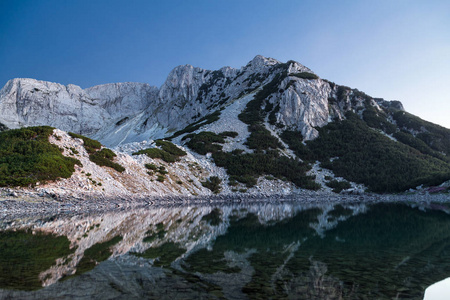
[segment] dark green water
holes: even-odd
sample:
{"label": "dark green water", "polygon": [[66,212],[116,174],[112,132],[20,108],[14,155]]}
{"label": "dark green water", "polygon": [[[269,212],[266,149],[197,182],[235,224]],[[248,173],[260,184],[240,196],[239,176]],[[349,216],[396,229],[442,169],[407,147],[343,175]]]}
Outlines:
{"label": "dark green water", "polygon": [[39,299],[43,298],[66,299],[218,299],[422,299],[427,287],[450,276],[450,223],[449,208],[441,205],[376,204],[326,205],[283,204],[279,205],[241,205],[211,208],[207,207],[164,208],[73,217],[53,216],[49,219],[3,224],[0,236],[0,298]]}

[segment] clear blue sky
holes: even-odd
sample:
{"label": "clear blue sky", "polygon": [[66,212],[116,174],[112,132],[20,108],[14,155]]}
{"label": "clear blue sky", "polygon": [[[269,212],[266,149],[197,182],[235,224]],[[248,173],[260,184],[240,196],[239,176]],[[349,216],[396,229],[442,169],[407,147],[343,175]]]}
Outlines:
{"label": "clear blue sky", "polygon": [[34,0],[0,0],[0,87],[14,77],[27,77],[67,84],[72,83],[84,88],[104,83],[129,81],[149,83],[160,87],[171,69],[180,64],[189,64],[208,69],[217,69],[223,66],[241,67],[258,54],[284,61],[296,60],[310,68],[323,78],[359,89],[375,97],[401,100],[407,110],[423,118],[450,128],[450,1],[342,0],[301,1],[267,0],[154,1]]}

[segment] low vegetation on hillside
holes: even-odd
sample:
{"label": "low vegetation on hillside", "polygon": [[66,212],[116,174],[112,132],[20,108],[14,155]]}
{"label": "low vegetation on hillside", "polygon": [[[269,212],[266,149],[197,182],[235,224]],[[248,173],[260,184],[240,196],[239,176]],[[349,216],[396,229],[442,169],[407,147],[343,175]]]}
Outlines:
{"label": "low vegetation on hillside", "polygon": [[169,141],[157,140],[155,145],[161,148],[149,148],[138,151],[132,154],[137,155],[144,154],[154,159],[161,159],[166,162],[171,163],[175,162],[179,160],[181,156],[185,156],[187,153]]}
{"label": "low vegetation on hillside", "polygon": [[87,154],[91,154],[101,149],[102,145],[100,142],[81,135],[71,132],[67,133],[73,138],[78,138],[82,140],[83,140],[83,145],[86,150],[89,153]]}
{"label": "low vegetation on hillside", "polygon": [[349,113],[346,120],[331,123],[324,127],[319,129],[319,138],[307,143],[310,152],[308,158],[312,157],[322,162],[322,166],[333,170],[336,175],[358,183],[364,183],[372,192],[384,193],[401,192],[421,184],[432,185],[439,184],[450,179],[450,165],[444,161],[419,151],[407,145],[392,140],[371,128],[355,114]]}
{"label": "low vegetation on hillside", "polygon": [[187,126],[183,129],[175,132],[170,138],[167,138],[170,140],[183,134],[187,133],[191,133],[197,130],[201,127],[208,124],[212,123],[220,119],[220,114],[221,114],[220,110],[218,110],[210,114]]}
{"label": "low vegetation on hillside", "polygon": [[311,167],[298,160],[291,159],[280,155],[278,151],[273,150],[264,152],[244,153],[236,150],[231,152],[217,152],[212,155],[217,166],[226,168],[231,180],[238,181],[245,184],[249,187],[256,185],[258,177],[265,175],[271,175],[280,179],[290,181],[299,187],[316,190],[321,186],[314,181],[314,176],[307,176],[306,173]]}
{"label": "low vegetation on hillside", "polygon": [[313,80],[314,79],[318,79],[320,78],[316,75],[312,73],[306,72],[299,72],[301,73],[297,73],[289,74],[289,76],[294,76],[303,79]]}
{"label": "low vegetation on hillside", "polygon": [[117,163],[113,162],[114,157],[118,156],[115,153],[109,149],[105,148],[102,149],[93,153],[89,156],[90,160],[100,166],[104,166],[113,168],[114,169],[119,172],[121,172],[126,171],[124,167]]}
{"label": "low vegetation on hillside", "polygon": [[197,134],[190,134],[185,136],[184,139],[189,139],[187,146],[194,151],[200,154],[205,155],[208,153],[214,153],[222,150],[222,146],[221,144],[225,143],[225,138],[221,135],[216,134],[213,132],[204,131]]}
{"label": "low vegetation on hillside", "polygon": [[393,114],[393,118],[396,122],[399,127],[409,132],[416,132],[418,133],[414,136],[418,139],[422,141],[431,148],[436,151],[444,153],[450,157],[450,130],[440,126],[423,120],[418,117],[403,111],[398,111]]}
{"label": "low vegetation on hillside", "polygon": [[39,182],[53,181],[59,178],[69,178],[74,171],[74,164],[82,165],[79,160],[72,158],[63,156],[60,148],[50,143],[48,139],[53,132],[54,128],[46,126],[38,126],[4,131],[0,133],[0,186],[24,186],[33,185]]}
{"label": "low vegetation on hillside", "polygon": [[213,176],[202,182],[201,181],[202,185],[203,186],[211,190],[213,193],[218,194],[221,190],[220,183],[221,185],[222,181],[219,177],[215,176]]}
{"label": "low vegetation on hillside", "polygon": [[351,188],[351,184],[350,183],[346,181],[331,180],[327,182],[326,181],[326,185],[334,190],[332,192],[339,193],[343,190],[345,190]]}
{"label": "low vegetation on hillside", "polygon": [[[249,187],[256,185],[258,177],[265,175],[271,175],[281,179],[290,181],[300,187],[316,190],[321,187],[314,182],[314,177],[305,175],[310,168],[310,166],[299,161],[280,155],[278,150],[271,149],[272,143],[266,143],[263,139],[260,144],[257,139],[253,142],[259,147],[253,147],[256,149],[254,153],[243,153],[242,150],[235,150],[231,152],[222,152],[222,145],[225,141],[222,135],[209,132],[201,132],[198,134],[193,134],[188,137],[190,139],[187,146],[197,153],[202,154],[212,153],[215,164],[220,167],[224,167],[229,175],[231,184],[237,181],[242,183]],[[278,143],[273,143],[275,147]]]}
{"label": "low vegetation on hillside", "polygon": [[102,148],[102,144],[98,141],[89,138],[75,133],[69,132],[68,134],[73,138],[77,138],[82,139],[84,143],[84,147],[89,155],[89,159],[93,162],[99,166],[103,166],[110,167],[114,169],[119,172],[125,171],[125,168],[119,164],[114,162],[113,160],[117,155],[111,150],[106,148]]}

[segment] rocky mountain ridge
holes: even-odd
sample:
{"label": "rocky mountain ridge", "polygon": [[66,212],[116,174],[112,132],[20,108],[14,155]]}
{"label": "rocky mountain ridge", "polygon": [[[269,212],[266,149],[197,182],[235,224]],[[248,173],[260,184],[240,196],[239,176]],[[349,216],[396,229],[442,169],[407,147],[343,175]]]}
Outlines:
{"label": "rocky mountain ridge", "polygon": [[[361,193],[366,189],[376,192],[401,192],[420,185],[432,186],[450,180],[450,130],[422,120],[405,112],[401,102],[370,97],[363,92],[322,79],[306,67],[294,61],[283,63],[274,59],[257,56],[240,70],[227,67],[211,71],[187,65],[177,67],[171,71],[165,83],[159,88],[140,83],[122,83],[101,85],[86,89],[71,85],[66,86],[32,79],[11,79],[0,92],[0,127],[17,128],[25,126],[48,125],[100,140],[105,146],[114,147],[118,156],[115,161],[124,164],[126,172],[115,176],[113,185],[96,188],[101,195],[113,196],[166,194],[195,195],[211,193],[205,187],[209,185],[214,192],[230,193],[245,192],[269,194],[304,193],[306,189],[339,192],[343,190]],[[163,162],[164,167],[185,170],[184,179],[175,179],[159,187],[159,183],[151,187],[151,179],[146,177],[144,163],[161,163],[166,154],[161,142],[153,143],[161,137],[183,147],[189,155],[185,163],[173,165]],[[74,148],[79,152],[83,144],[69,138],[63,138],[69,143],[63,147],[60,141],[50,137],[52,143],[66,149]],[[79,177],[80,168],[70,179],[48,184],[52,186],[73,182],[66,187],[72,191],[81,190],[73,179]],[[107,177],[103,166],[87,171],[100,178]],[[139,175],[133,178],[124,185],[121,180],[134,172]],[[143,150],[150,158],[142,156],[124,156]],[[90,154],[84,153],[83,167],[90,164]],[[177,186],[176,181],[184,182],[189,179],[187,186]],[[57,130],[56,136],[67,137],[66,133]],[[194,171],[190,166],[195,162],[199,168]],[[202,169],[203,174],[194,174]]]}
{"label": "rocky mountain ridge", "polygon": [[[47,125],[93,137],[109,147],[129,142],[137,142],[169,136],[171,132],[179,130],[239,98],[272,81],[275,76],[282,71],[292,75],[304,73],[314,74],[311,70],[296,62],[291,61],[285,64],[273,59],[263,57],[258,55],[245,66],[240,69],[225,67],[215,72],[187,65],[177,67],[171,71],[165,82],[159,89],[144,83],[126,83],[106,84],[84,89],[72,84],[65,86],[60,84],[30,79],[11,79],[0,92],[0,122],[10,128],[29,126]],[[334,91],[327,82],[320,79],[314,81],[288,76],[281,83],[280,88],[286,90],[276,95],[280,110],[276,114],[277,121],[285,125],[299,129],[308,140],[318,135],[314,127],[326,125],[334,114],[341,117],[345,111],[342,104],[333,106],[331,117],[328,107],[328,99]]]}

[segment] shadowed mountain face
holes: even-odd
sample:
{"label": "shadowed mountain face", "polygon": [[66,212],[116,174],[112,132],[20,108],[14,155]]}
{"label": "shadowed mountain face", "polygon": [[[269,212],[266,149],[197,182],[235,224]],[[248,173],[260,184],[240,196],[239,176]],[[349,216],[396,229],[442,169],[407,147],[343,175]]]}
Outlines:
{"label": "shadowed mountain face", "polygon": [[18,221],[1,225],[0,242],[4,245],[0,263],[1,296],[26,298],[41,297],[57,297],[74,298],[83,296],[96,299],[119,297],[171,298],[179,296],[239,299],[243,298],[348,299],[375,298],[422,299],[426,287],[450,276],[450,230],[449,206],[428,206],[414,207],[402,204],[379,204],[366,206],[362,204],[328,205],[283,204],[279,205],[241,205],[220,207],[164,208],[71,217],[55,216],[47,219]]}
{"label": "shadowed mountain face", "polygon": [[322,79],[306,67],[294,61],[283,63],[274,59],[257,56],[240,70],[227,67],[214,71],[205,70],[187,65],[177,67],[171,71],[165,83],[159,88],[140,83],[126,83],[108,84],[85,89],[72,85],[67,86],[31,79],[11,79],[0,92],[0,130],[26,126],[47,125],[95,138],[110,147],[165,137],[201,155],[211,155],[216,166],[225,168],[228,177],[220,175],[236,191],[255,186],[263,176],[292,182],[296,187],[316,190],[325,184],[338,191],[351,187],[346,182],[329,180],[318,182],[315,177],[317,172],[307,173],[316,162],[336,176],[360,185],[357,189],[383,193],[401,192],[421,185],[434,186],[450,180],[450,130],[423,120],[404,111],[402,103],[371,97],[360,91]]}

